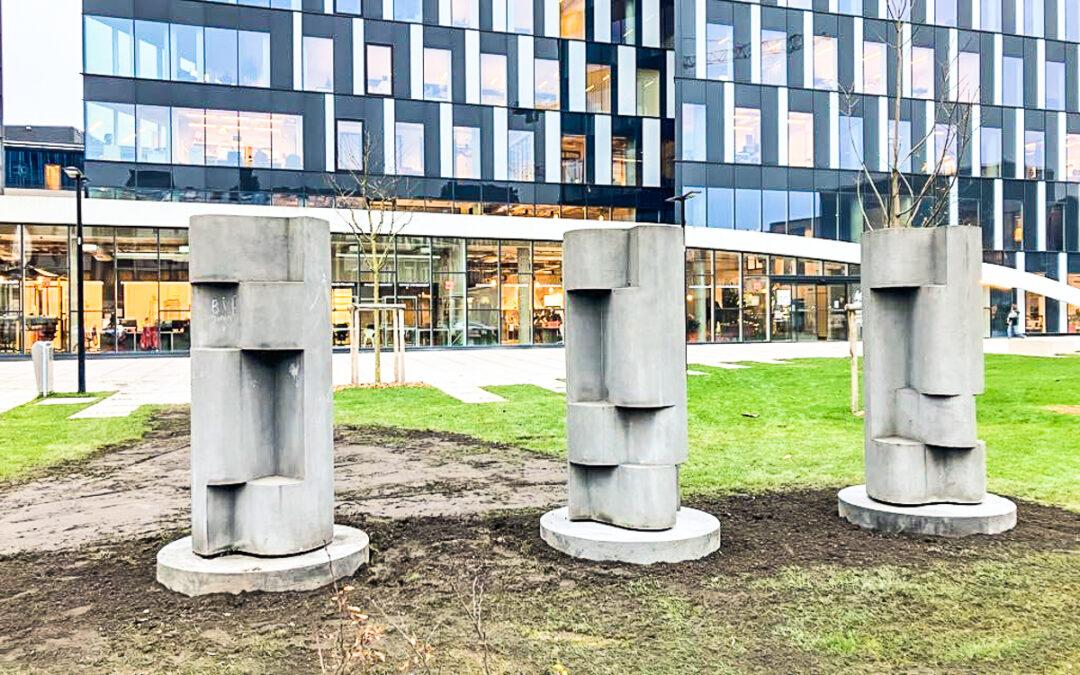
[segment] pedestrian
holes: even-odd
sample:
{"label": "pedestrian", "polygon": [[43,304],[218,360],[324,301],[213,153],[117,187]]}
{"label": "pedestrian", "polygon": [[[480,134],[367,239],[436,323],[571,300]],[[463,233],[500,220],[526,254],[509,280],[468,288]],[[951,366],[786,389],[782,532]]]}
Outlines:
{"label": "pedestrian", "polygon": [[1006,322],[1007,324],[1007,335],[1009,338],[1016,337],[1023,338],[1025,337],[1021,324],[1022,317],[1018,310],[1017,305],[1013,304],[1007,316]]}

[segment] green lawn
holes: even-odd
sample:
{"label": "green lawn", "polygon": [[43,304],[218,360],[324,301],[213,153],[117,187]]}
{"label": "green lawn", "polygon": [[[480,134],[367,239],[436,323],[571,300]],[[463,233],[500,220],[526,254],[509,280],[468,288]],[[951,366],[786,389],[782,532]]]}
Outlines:
{"label": "green lawn", "polygon": [[[88,394],[84,401],[72,404],[54,405],[38,405],[37,400],[0,414],[0,481],[22,477],[37,469],[69,460],[80,459],[107,445],[140,438],[145,432],[154,408],[144,407],[127,417],[71,420],[70,416],[105,397],[105,393]],[[72,397],[74,394],[56,394],[61,397]]]}
{"label": "green lawn", "polygon": [[[862,480],[862,420],[848,413],[848,362],[841,359],[810,359],[780,365],[750,364],[747,369],[729,370],[693,366],[707,375],[689,377],[690,460],[683,468],[682,485],[688,493],[758,491],[796,485],[816,486],[841,485]],[[1052,405],[1080,405],[1080,358],[1043,358],[991,355],[987,357],[986,392],[979,400],[979,432],[988,445],[988,470],[991,490],[1080,510],[1080,415],[1066,415],[1045,409]],[[436,390],[425,388],[345,390],[336,396],[336,415],[338,423],[356,423],[451,431],[560,456],[565,451],[563,396],[531,386],[493,387],[492,391],[509,400],[500,404],[466,405]]]}

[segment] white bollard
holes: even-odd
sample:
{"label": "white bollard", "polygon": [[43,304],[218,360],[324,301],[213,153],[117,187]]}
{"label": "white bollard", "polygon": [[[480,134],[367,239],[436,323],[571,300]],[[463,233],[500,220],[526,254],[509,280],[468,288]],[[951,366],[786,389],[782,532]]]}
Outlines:
{"label": "white bollard", "polygon": [[50,395],[53,390],[53,344],[48,341],[38,341],[32,345],[31,352],[34,370],[36,388],[39,396],[44,397]]}

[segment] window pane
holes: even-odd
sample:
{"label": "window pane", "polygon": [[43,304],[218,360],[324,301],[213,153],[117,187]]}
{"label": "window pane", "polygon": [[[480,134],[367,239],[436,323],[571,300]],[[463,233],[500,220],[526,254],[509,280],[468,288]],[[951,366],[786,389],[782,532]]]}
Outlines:
{"label": "window pane", "polygon": [[172,24],[171,32],[172,79],[177,81],[200,82],[204,81],[204,36],[202,27]]}
{"label": "window pane", "polygon": [[1005,56],[1002,62],[1002,96],[1003,104],[1007,106],[1022,107],[1024,99],[1024,78],[1023,59]]}
{"label": "window pane", "polygon": [[980,0],[981,8],[980,25],[982,30],[999,32],[1001,29],[1001,16],[1002,0]]}
{"label": "window pane", "polygon": [[1053,110],[1065,110],[1065,64],[1060,62],[1046,61],[1046,79],[1045,83],[1046,101],[1046,108]]}
{"label": "window pane", "polygon": [[332,93],[334,84],[333,75],[333,39],[309,36],[303,36],[303,86],[305,90],[310,91]]}
{"label": "window pane", "polygon": [[242,167],[253,168],[271,168],[272,142],[272,116],[268,113],[239,112],[239,119],[240,161]]}
{"label": "window pane", "polygon": [[958,77],[956,91],[956,100],[968,102],[978,102],[980,85],[980,57],[979,53],[960,52],[958,56]]}
{"label": "window pane", "polygon": [[398,122],[395,131],[396,173],[403,175],[413,175],[420,176],[424,175],[424,129],[422,124],[414,123],[404,123]]}
{"label": "window pane", "polygon": [[561,6],[561,37],[575,39],[585,39],[585,0],[562,0],[560,4]]}
{"label": "window pane", "polygon": [[109,75],[125,77],[131,77],[133,73],[133,22],[129,19],[105,17],[87,16],[85,20],[85,66],[87,74]]}
{"label": "window pane", "polygon": [[1044,4],[1045,0],[1024,0],[1024,34],[1035,37],[1043,37],[1044,31]]}
{"label": "window pane", "polygon": [[533,33],[533,15],[534,11],[533,0],[507,0],[507,27],[509,31],[514,33],[529,34]]}
{"label": "window pane", "polygon": [[272,117],[272,133],[271,144],[273,168],[303,169],[303,117],[298,115],[287,115],[274,113]]}
{"label": "window pane", "polygon": [[990,127],[982,127],[980,137],[980,153],[981,175],[985,177],[1000,177],[1002,173],[1002,129]]}
{"label": "window pane", "polygon": [[392,95],[392,47],[380,45],[367,45],[366,50],[366,65],[367,73],[366,90],[368,94],[387,95]]}
{"label": "window pane", "polygon": [[886,75],[887,51],[885,43],[868,41],[863,44],[863,92],[868,94],[881,95],[886,95]]}
{"label": "window pane", "polygon": [[423,17],[422,6],[422,0],[393,0],[393,19],[401,21],[415,22],[417,23],[421,22]]}
{"label": "window pane", "polygon": [[207,109],[206,114],[206,165],[211,166],[239,166],[238,113],[234,111],[214,110]]}
{"label": "window pane", "polygon": [[338,169],[345,170],[360,171],[364,169],[364,156],[365,140],[363,132],[363,121],[347,121],[343,120],[338,122],[337,135],[337,147],[336,156]]}
{"label": "window pane", "polygon": [[169,79],[169,25],[165,23],[148,21],[135,21],[136,59],[136,76],[141,78],[154,79]]}
{"label": "window pane", "polygon": [[173,108],[172,114],[173,126],[173,163],[184,165],[205,165],[205,136],[206,130],[205,111],[201,109]]}
{"label": "window pane", "polygon": [[804,112],[788,112],[788,140],[789,166],[808,167],[813,167],[813,114]]}
{"label": "window pane", "polygon": [[451,101],[450,75],[451,71],[451,54],[450,50],[424,48],[424,96],[425,100],[446,101]]}
{"label": "window pane", "polygon": [[1068,134],[1066,140],[1066,180],[1073,182],[1080,182],[1080,134]]}
{"label": "window pane", "polygon": [[588,112],[611,113],[611,65],[587,64],[586,81],[586,106]]}
{"label": "window pane", "polygon": [[840,123],[838,143],[840,144],[840,163],[842,169],[857,170],[861,168],[863,159],[863,119],[857,116],[841,115],[839,119]]}
{"label": "window pane", "polygon": [[734,147],[736,163],[761,164],[760,111],[756,109],[742,108],[735,108],[734,117]]}
{"label": "window pane", "polygon": [[732,25],[708,23],[706,27],[706,78],[713,80],[731,80],[733,76],[733,50],[734,42]]}
{"label": "window pane", "polygon": [[638,115],[643,116],[659,117],[661,94],[660,74],[659,70],[637,69],[637,109]]}
{"label": "window pane", "polygon": [[336,0],[335,7],[338,13],[354,14],[358,15],[362,13],[362,0]]}
{"label": "window pane", "polygon": [[558,60],[536,59],[534,63],[535,77],[535,107],[543,109],[558,109],[560,105],[560,90],[561,74]]}
{"label": "window pane", "polygon": [[451,25],[456,27],[471,28],[479,28],[479,0],[452,0],[451,5]]}
{"label": "window pane", "polygon": [[827,89],[835,89],[837,85],[837,51],[836,38],[827,36],[814,36],[814,53],[813,57],[814,79],[814,88]]}
{"label": "window pane", "polygon": [[480,129],[475,127],[453,127],[454,151],[454,178],[471,179],[481,179]]}
{"label": "window pane", "polygon": [[233,85],[237,84],[237,56],[238,52],[236,31],[232,30],[207,27],[205,31],[206,51],[206,82],[216,84]]}
{"label": "window pane", "polygon": [[562,135],[562,183],[585,183],[586,146],[585,136],[577,135]]}
{"label": "window pane", "polygon": [[612,140],[612,184],[620,186],[637,186],[637,167],[638,163],[636,138],[614,136]]}
{"label": "window pane", "polygon": [[921,47],[911,47],[912,59],[912,97],[929,99],[934,97],[934,49]]}
{"label": "window pane", "polygon": [[1039,179],[1043,178],[1045,169],[1045,133],[1040,131],[1025,130],[1024,142],[1025,146],[1025,174],[1028,179]]}
{"label": "window pane", "polygon": [[938,25],[955,27],[957,24],[957,0],[935,0],[935,21]]}
{"label": "window pane", "polygon": [[760,231],[761,227],[761,194],[760,190],[735,189],[735,208],[736,228],[741,230]]}
{"label": "window pane", "polygon": [[763,83],[780,86],[787,85],[787,34],[781,31],[761,30],[761,78]]}
{"label": "window pane", "polygon": [[135,118],[134,105],[128,104],[86,102],[86,136],[85,143],[87,160],[134,161],[136,156],[135,129]]}
{"label": "window pane", "polygon": [[239,61],[239,82],[242,86],[261,87],[270,87],[270,37],[268,33],[249,31],[239,31],[238,35]]}
{"label": "window pane", "polygon": [[505,106],[507,102],[506,56],[501,54],[481,53],[481,104]]}
{"label": "window pane", "polygon": [[708,131],[707,127],[706,106],[701,104],[684,103],[682,107],[682,159],[686,161],[697,161],[702,162],[706,161]]}
{"label": "window pane", "polygon": [[138,161],[148,163],[159,163],[166,164],[170,162],[171,156],[170,134],[171,129],[170,108],[163,106],[139,105],[137,109],[137,127]]}
{"label": "window pane", "polygon": [[509,130],[508,135],[508,179],[516,181],[531,181],[535,180],[534,133],[530,131],[518,130]]}

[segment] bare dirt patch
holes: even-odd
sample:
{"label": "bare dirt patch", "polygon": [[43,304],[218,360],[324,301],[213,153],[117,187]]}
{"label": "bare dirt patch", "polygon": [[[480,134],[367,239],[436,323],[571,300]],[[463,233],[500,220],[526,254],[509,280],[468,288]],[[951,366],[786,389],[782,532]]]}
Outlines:
{"label": "bare dirt patch", "polygon": [[1047,409],[1053,412],[1068,415],[1080,415],[1080,405],[1052,405],[1047,407]]}

